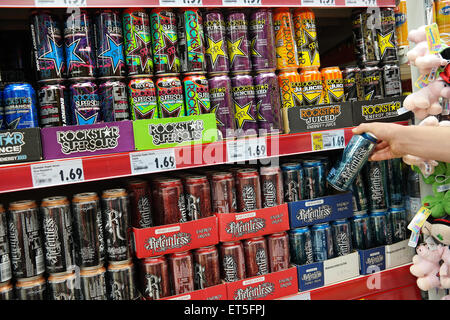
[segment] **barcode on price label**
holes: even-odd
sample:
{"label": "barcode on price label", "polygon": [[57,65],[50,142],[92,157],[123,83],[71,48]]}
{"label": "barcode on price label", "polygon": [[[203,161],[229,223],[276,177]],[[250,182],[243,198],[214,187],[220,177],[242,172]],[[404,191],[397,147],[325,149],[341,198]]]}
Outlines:
{"label": "barcode on price label", "polygon": [[262,137],[261,138],[243,139],[232,141],[227,141],[227,156],[229,162],[236,162],[257,159],[267,157],[267,151],[266,138]]}
{"label": "barcode on price label", "polygon": [[201,6],[203,5],[202,0],[159,0],[160,5],[163,6]]}
{"label": "barcode on price label", "polygon": [[176,161],[174,149],[163,149],[157,150],[130,153],[130,158],[131,168],[132,174],[136,174],[149,173],[168,170],[176,169]]}
{"label": "barcode on price label", "polygon": [[377,0],[346,0],[346,3],[345,1],[346,6],[361,7],[373,7],[377,6]]}
{"label": "barcode on price label", "polygon": [[312,146],[312,150],[314,151],[329,150],[343,148],[345,147],[345,137],[344,130],[332,130],[334,131],[315,132],[311,133]]}
{"label": "barcode on price label", "polygon": [[87,0],[35,0],[35,6],[38,7],[66,7],[70,8],[75,7],[86,7],[87,5]]}
{"label": "barcode on price label", "polygon": [[35,164],[31,165],[32,179],[34,187],[41,187],[55,185],[66,184],[84,181],[84,173],[82,161],[81,159],[75,159],[71,160],[67,160],[40,164]]}
{"label": "barcode on price label", "polygon": [[302,0],[302,5],[317,6],[335,6],[335,0]]}

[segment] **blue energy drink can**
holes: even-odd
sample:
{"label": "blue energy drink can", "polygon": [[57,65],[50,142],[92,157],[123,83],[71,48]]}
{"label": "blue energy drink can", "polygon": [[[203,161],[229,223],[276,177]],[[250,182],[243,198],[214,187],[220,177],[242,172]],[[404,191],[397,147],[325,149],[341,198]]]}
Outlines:
{"label": "blue energy drink can", "polygon": [[368,199],[367,199],[365,186],[363,181],[361,173],[359,173],[356,177],[353,183],[350,188],[351,192],[352,192],[353,210],[355,212],[363,211],[368,209]]}
{"label": "blue energy drink can", "polygon": [[336,256],[343,256],[349,254],[352,250],[351,227],[350,222],[346,219],[339,219],[332,222],[331,225],[333,238],[334,252]]}
{"label": "blue energy drink can", "polygon": [[375,210],[370,213],[371,224],[372,226],[373,232],[374,246],[383,246],[388,244],[392,244],[392,231],[391,226],[389,220],[388,211],[381,209],[379,210]]}
{"label": "blue energy drink can", "polygon": [[329,223],[321,223],[314,225],[311,229],[312,238],[313,252],[314,262],[318,262],[326,260],[334,257],[334,251],[332,230]]}
{"label": "blue energy drink can", "polygon": [[3,93],[4,109],[4,118],[7,129],[18,129],[39,127],[38,120],[36,98],[36,94],[34,89],[29,83],[13,83],[6,86]]}
{"label": "blue energy drink can", "polygon": [[404,206],[403,195],[403,186],[402,161],[399,157],[394,159],[390,159],[386,161],[388,194],[389,206]]}
{"label": "blue energy drink can", "polygon": [[292,163],[286,163],[281,165],[281,168],[283,177],[284,199],[285,202],[291,202],[301,200],[303,199],[303,170],[301,163]]}
{"label": "blue energy drink can", "polygon": [[406,233],[407,231],[407,225],[406,210],[402,207],[391,207],[388,214],[390,222],[392,229],[392,239],[393,243],[395,243],[406,239],[407,237]]}
{"label": "blue energy drink can", "polygon": [[307,227],[301,227],[289,231],[289,245],[291,262],[295,264],[300,265],[310,264],[314,262],[313,256],[312,245],[311,230]]}
{"label": "blue energy drink can", "polygon": [[355,215],[350,219],[352,239],[352,245],[354,249],[361,250],[365,250],[374,247],[373,240],[373,233],[371,225],[371,221],[370,218],[366,212],[362,212],[358,215]]}
{"label": "blue energy drink can", "polygon": [[369,203],[369,211],[380,210],[386,210],[388,207],[388,197],[387,174],[386,161],[373,161],[367,163],[364,169],[365,173],[365,177],[367,184],[367,195]]}
{"label": "blue energy drink can", "polygon": [[370,155],[374,149],[378,139],[372,133],[364,133],[361,135],[354,135],[345,149],[344,149],[341,161],[333,168],[330,171],[328,175],[327,180],[332,187],[340,191],[345,191],[349,189],[355,178],[367,161]]}
{"label": "blue energy drink can", "polygon": [[319,160],[304,160],[303,163],[304,190],[304,199],[312,199],[324,196],[326,191],[326,186],[325,165]]}

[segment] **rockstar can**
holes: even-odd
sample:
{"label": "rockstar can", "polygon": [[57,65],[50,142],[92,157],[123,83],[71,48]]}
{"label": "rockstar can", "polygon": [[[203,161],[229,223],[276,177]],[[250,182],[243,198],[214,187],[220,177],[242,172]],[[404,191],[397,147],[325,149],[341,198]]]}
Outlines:
{"label": "rockstar can", "polygon": [[170,276],[172,287],[172,294],[177,295],[194,291],[194,272],[193,257],[191,251],[180,252],[174,253],[169,256],[169,264]]}
{"label": "rockstar can", "polygon": [[158,79],[155,84],[158,98],[158,105],[159,117],[162,118],[176,117],[185,116],[186,112],[185,107],[183,96],[183,89],[182,84],[179,78],[174,76],[167,76],[159,78]]}
{"label": "rockstar can", "polygon": [[4,283],[12,278],[11,262],[10,253],[10,249],[8,235],[8,227],[7,214],[2,205],[0,203],[0,284]]}
{"label": "rockstar can", "polygon": [[331,227],[329,223],[325,222],[326,223],[321,223],[313,225],[311,229],[311,233],[313,249],[314,262],[318,262],[326,260],[334,257],[335,256],[333,243],[333,239]]}
{"label": "rockstar can", "polygon": [[253,79],[249,74],[238,74],[231,77],[232,90],[235,112],[235,117],[237,133],[237,137],[246,136],[256,136],[258,128],[256,103]]}
{"label": "rockstar can", "polygon": [[128,192],[131,208],[131,226],[135,228],[147,228],[153,226],[152,203],[150,191],[147,181],[139,179],[132,179],[127,182],[127,186]]}
{"label": "rockstar can", "polygon": [[361,69],[356,66],[352,66],[350,67],[346,67],[342,72],[344,89],[345,101],[356,101],[363,100],[362,84],[361,73]]}
{"label": "rockstar can", "polygon": [[69,125],[71,121],[70,117],[68,93],[66,86],[59,82],[53,83],[44,83],[38,90],[39,109],[40,121],[41,127],[45,127],[64,126]]}
{"label": "rockstar can", "polygon": [[350,222],[346,219],[339,219],[332,222],[331,225],[333,238],[334,250],[336,256],[343,256],[348,254],[352,252],[352,248],[351,229]]}
{"label": "rockstar can", "polygon": [[221,278],[226,282],[233,282],[247,278],[246,277],[246,268],[244,250],[243,245],[241,241],[233,241],[229,242],[225,242],[221,243],[220,250],[220,257],[222,264],[222,269],[221,267],[222,274]]}
{"label": "rockstar can", "polygon": [[178,37],[177,30],[176,15],[173,10],[160,8],[151,9],[150,18],[150,22],[152,41],[152,45],[154,65],[155,74],[168,74],[179,73],[181,69],[180,59],[178,53]]}
{"label": "rockstar can", "polygon": [[384,91],[384,98],[393,97],[398,97],[402,95],[402,87],[400,73],[400,69],[397,65],[393,64],[387,64],[382,67],[382,72],[383,76],[382,79]]}
{"label": "rockstar can", "polygon": [[104,122],[110,122],[126,120],[130,119],[128,102],[127,95],[127,87],[121,78],[115,79],[106,79],[105,77],[99,86],[99,94],[101,101],[101,106],[102,118]]}
{"label": "rockstar can", "polygon": [[303,169],[300,163],[296,163],[292,162],[293,163],[285,163],[281,165],[281,167],[283,178],[284,200],[286,202],[292,202],[304,199],[303,173]]}
{"label": "rockstar can", "polygon": [[237,204],[237,208],[238,212],[245,212],[254,210],[261,209],[261,190],[258,171],[256,169],[246,168],[244,169],[238,169],[236,176],[236,184]]}
{"label": "rockstar can", "polygon": [[33,12],[32,13],[30,26],[33,46],[34,60],[36,65],[37,79],[41,81],[46,80],[63,79],[66,73],[66,65],[63,44],[64,41],[59,22],[56,17],[50,11],[38,10]]}
{"label": "rockstar can", "polygon": [[122,24],[119,11],[116,9],[103,9],[96,13],[96,26],[97,30],[96,34],[97,44],[97,69],[99,77],[126,76],[126,69],[125,60],[123,52],[123,44],[124,44]]}
{"label": "rockstar can", "polygon": [[316,28],[315,15],[313,11],[307,8],[299,8],[294,11],[293,17],[296,45],[297,43],[299,65],[301,69],[316,68],[320,68],[320,60]]}
{"label": "rockstar can", "polygon": [[181,8],[178,13],[178,42],[181,66],[181,72],[186,73],[206,72],[205,51],[204,44],[203,23],[202,16],[199,8]]}
{"label": "rockstar can", "polygon": [[266,237],[267,245],[268,249],[269,259],[270,272],[275,272],[287,269],[290,267],[290,258],[289,253],[290,249],[289,244],[289,235],[285,232],[278,232],[270,235]]}
{"label": "rockstar can", "polygon": [[101,106],[101,99],[98,93],[98,86],[92,81],[86,80],[81,82],[73,82],[70,86],[70,99],[71,103],[70,112],[72,117],[71,121],[71,125],[82,125],[99,123],[102,119]]}
{"label": "rockstar can", "polygon": [[311,231],[307,226],[299,228],[291,229],[289,232],[289,239],[290,257],[292,262],[297,265],[303,265],[310,264],[314,262],[313,249]]}
{"label": "rockstar can", "polygon": [[274,11],[274,19],[275,40],[275,44],[277,67],[278,70],[289,69],[295,69],[299,67],[298,54],[296,43],[294,37],[294,26],[291,14],[289,8],[276,8]]}
{"label": "rockstar can", "polygon": [[94,43],[94,28],[87,10],[75,10],[66,16],[64,32],[65,50],[66,56],[67,76],[70,78],[86,77],[91,78],[96,76],[96,55]]}
{"label": "rockstar can", "polygon": [[69,273],[64,273],[52,274],[48,277],[47,282],[48,296],[50,300],[78,300],[78,291],[76,288],[76,272],[71,272]]}
{"label": "rockstar can", "polygon": [[234,177],[233,177],[232,173],[226,172],[214,172],[211,177],[211,184],[212,206],[212,213],[231,213],[236,212],[237,208],[236,190]]}
{"label": "rockstar can", "polygon": [[275,47],[275,38],[272,9],[267,8],[254,8],[250,16],[249,27],[250,48],[253,70],[260,71],[264,70],[269,71],[274,71],[277,67],[277,63]]}
{"label": "rockstar can", "polygon": [[34,89],[29,83],[12,83],[5,86],[3,93],[4,120],[5,120],[7,129],[16,129],[33,128],[39,126],[38,122],[37,107],[36,94]]}
{"label": "rockstar can", "polygon": [[378,210],[383,209],[387,209],[388,205],[388,198],[387,171],[387,166],[386,161],[371,161],[366,163],[365,168],[365,181],[367,181],[367,189],[368,193],[369,207],[370,211]]}
{"label": "rockstar can", "polygon": [[281,102],[280,99],[280,91],[276,74],[273,72],[260,72],[254,78],[254,82],[257,114],[259,134],[260,136],[265,135],[273,135],[282,133],[282,121],[280,113]]}
{"label": "rockstar can", "polygon": [[83,269],[83,267],[80,272],[80,300],[107,300],[108,296],[106,286],[106,269],[101,266],[96,267]]}
{"label": "rockstar can", "polygon": [[133,262],[130,259],[125,261],[116,263],[109,263],[107,270],[107,289],[108,295],[110,300],[135,300],[138,296],[137,288],[135,281],[135,271]]}
{"label": "rockstar can", "polygon": [[186,114],[187,116],[205,114],[210,112],[210,106],[211,108],[210,100],[208,84],[207,78],[203,75],[188,75],[183,79],[183,83],[185,102]]}
{"label": "rockstar can", "polygon": [[355,55],[359,65],[369,66],[378,64],[380,57],[377,43],[376,28],[376,17],[374,13],[371,13],[364,10],[357,9],[352,12],[352,30],[354,42]]}
{"label": "rockstar can", "polygon": [[145,9],[141,8],[129,8],[124,10],[123,17],[124,50],[125,54],[125,59],[129,76],[140,75],[153,75],[153,56],[151,44],[150,22],[149,17]]}
{"label": "rockstar can", "polygon": [[345,101],[344,88],[342,72],[340,71],[339,67],[330,67],[321,69],[322,78],[324,94],[324,101],[326,104],[331,103],[329,104],[336,103],[340,103]]}
{"label": "rockstar can", "polygon": [[225,74],[221,75],[215,75],[209,78],[208,83],[211,108],[211,112],[215,113],[219,137],[222,139],[227,139],[234,138],[236,129],[235,112],[233,101],[231,80],[228,75]]}
{"label": "rockstar can", "polygon": [[378,49],[380,53],[380,62],[384,64],[389,63],[393,63],[398,62],[398,54],[396,41],[395,24],[395,14],[393,8],[380,8],[380,28],[377,28],[377,39]]}
{"label": "rockstar can", "polygon": [[244,11],[233,10],[228,13],[226,20],[227,40],[228,55],[230,62],[230,72],[250,72],[252,69],[250,57],[250,47],[248,37],[248,27],[247,16]]}
{"label": "rockstar can", "polygon": [[268,167],[260,167],[260,179],[262,202],[262,208],[272,207],[284,203],[283,182],[282,175],[280,167],[276,166],[277,167],[266,166]]}
{"label": "rockstar can", "polygon": [[217,285],[221,283],[220,275],[220,271],[219,254],[216,246],[212,245],[213,246],[202,247],[197,249],[193,252],[194,260],[195,289],[198,290]]}
{"label": "rockstar can", "polygon": [[209,75],[223,74],[229,72],[229,62],[227,44],[226,26],[225,19],[221,11],[216,9],[212,9],[207,11],[204,15],[203,24],[205,36],[205,43],[206,48],[205,51],[206,69]]}
{"label": "rockstar can", "polygon": [[129,101],[132,117],[133,120],[146,119],[154,119],[159,117],[158,111],[158,107],[157,96],[155,85],[153,81],[150,77],[137,77],[131,79],[128,85],[128,91]]}
{"label": "rockstar can", "polygon": [[141,291],[145,299],[150,300],[157,300],[161,298],[166,297],[171,295],[170,289],[169,270],[167,261],[165,256],[157,256],[153,257],[147,258],[141,260],[140,267],[140,277]]}
{"label": "rockstar can", "polygon": [[37,276],[23,279],[18,279],[15,285],[15,293],[17,300],[46,300],[47,296],[47,291],[45,278],[42,276]]}
{"label": "rockstar can", "polygon": [[155,226],[184,222],[188,221],[183,186],[181,179],[173,178],[160,178],[153,181],[152,189],[155,208],[154,218]]}
{"label": "rockstar can", "polygon": [[269,273],[269,268],[268,253],[266,239],[262,237],[256,237],[244,240],[243,243],[245,259],[246,273],[247,277],[260,276]]}
{"label": "rockstar can", "polygon": [[303,96],[303,104],[306,106],[312,106],[322,104],[324,104],[325,98],[322,81],[322,75],[320,71],[316,68],[312,68],[304,70],[300,73],[301,91]]}
{"label": "rockstar can", "polygon": [[281,71],[279,74],[278,79],[281,97],[281,108],[288,108],[302,106],[303,104],[302,84],[300,74],[295,70],[288,70],[286,71]]}
{"label": "rockstar can", "polygon": [[382,70],[378,67],[374,66],[372,67],[367,67],[361,70],[362,86],[362,91],[364,100],[368,100],[381,99],[384,97],[384,93],[382,79]]}
{"label": "rockstar can", "polygon": [[211,202],[211,194],[210,185],[208,180],[206,176],[200,175],[188,175],[183,179],[184,183],[185,196],[186,202],[187,211],[189,220],[195,220],[211,216],[212,215]]}

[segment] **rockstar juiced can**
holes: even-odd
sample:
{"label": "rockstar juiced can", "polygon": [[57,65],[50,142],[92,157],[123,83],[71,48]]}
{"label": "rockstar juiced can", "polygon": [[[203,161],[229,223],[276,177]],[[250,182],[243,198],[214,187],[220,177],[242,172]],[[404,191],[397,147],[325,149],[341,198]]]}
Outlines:
{"label": "rockstar juiced can", "polygon": [[230,61],[230,72],[250,72],[252,69],[250,57],[250,50],[248,38],[248,23],[246,14],[242,11],[232,11],[228,14],[226,24],[228,53]]}
{"label": "rockstar juiced can", "polygon": [[303,100],[303,104],[307,106],[323,104],[325,100],[324,90],[323,92],[322,76],[320,72],[316,67],[312,69],[308,69],[304,70],[300,73],[300,79],[302,88]]}
{"label": "rockstar juiced can", "polygon": [[301,8],[295,10],[293,18],[295,33],[295,37],[297,45],[299,62],[300,68],[320,68],[320,59],[319,54],[315,18],[314,12],[309,9]]}
{"label": "rockstar juiced can", "polygon": [[209,75],[223,73],[227,73],[229,70],[229,62],[227,45],[226,34],[226,24],[222,12],[216,9],[212,9],[207,11],[204,15],[203,24],[205,36],[205,44],[206,49],[205,51],[206,69]]}
{"label": "rockstar juiced can", "polygon": [[338,67],[328,67],[321,70],[323,86],[324,93],[325,97],[324,99],[325,103],[337,103],[345,101],[344,88],[342,73]]}
{"label": "rockstar juiced can", "polygon": [[281,108],[287,108],[294,107],[303,105],[303,98],[302,91],[300,74],[294,69],[280,72],[278,79],[280,89],[281,97]]}
{"label": "rockstar juiced can", "polygon": [[294,37],[294,27],[291,14],[288,8],[277,8],[274,12],[274,19],[275,41],[276,56],[277,62],[277,69],[280,70],[291,68],[298,68],[299,66],[297,49]]}
{"label": "rockstar juiced can", "polygon": [[277,66],[276,63],[275,42],[275,38],[273,20],[272,10],[267,8],[260,8],[253,11],[250,16],[249,27],[250,49],[253,68],[255,70],[275,70]]}

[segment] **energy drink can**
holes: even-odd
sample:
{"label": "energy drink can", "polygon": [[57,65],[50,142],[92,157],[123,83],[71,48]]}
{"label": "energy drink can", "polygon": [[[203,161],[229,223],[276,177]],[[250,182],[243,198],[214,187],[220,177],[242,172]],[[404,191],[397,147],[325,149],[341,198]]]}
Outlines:
{"label": "energy drink can", "polygon": [[[74,82],[69,86],[71,106],[70,111],[72,117],[71,124],[74,125],[82,125],[99,123],[102,119],[101,106],[101,99],[98,93],[98,88],[94,81],[89,80],[85,80],[80,82]],[[78,79],[72,79],[75,81]]]}
{"label": "energy drink can", "polygon": [[131,226],[135,228],[147,228],[153,226],[152,205],[150,190],[147,181],[139,179],[132,179],[127,182],[127,189],[129,197],[131,209]]}
{"label": "energy drink can", "polygon": [[391,207],[388,214],[390,222],[392,229],[392,234],[393,240],[392,238],[393,243],[396,243],[403,240],[407,239],[406,233],[407,229],[407,225],[406,212],[404,208],[402,207]]}
{"label": "energy drink can", "polygon": [[303,265],[310,264],[314,262],[313,249],[311,233],[310,229],[307,227],[302,227],[300,228],[296,228],[289,231],[289,243],[291,262],[297,265]]}
{"label": "energy drink can", "polygon": [[375,13],[371,13],[361,9],[357,9],[352,12],[352,29],[354,42],[355,54],[359,64],[369,66],[378,64],[380,57],[377,42],[376,30],[375,26],[376,17]]}
{"label": "energy drink can", "polygon": [[385,210],[388,206],[388,201],[387,170],[387,166],[386,161],[369,161],[365,166],[365,181],[367,181],[367,189],[368,193],[369,207],[370,211],[378,210],[383,209]]}
{"label": "energy drink can", "polygon": [[387,189],[389,204],[390,207],[399,206],[404,206],[403,195],[403,187],[404,185],[403,180],[402,161],[399,157],[394,159],[390,159],[386,161],[387,177],[387,181],[388,191]]}
{"label": "energy drink can", "polygon": [[53,83],[45,83],[39,88],[38,93],[40,121],[41,127],[65,126],[71,123],[68,99],[68,91],[65,86],[60,82]]}
{"label": "energy drink can", "polygon": [[170,287],[169,272],[167,260],[164,255],[159,256],[151,257],[140,260],[140,279],[141,291],[143,295],[146,300],[157,300],[164,297],[170,296]]}
{"label": "energy drink can", "polygon": [[157,96],[155,85],[153,81],[150,77],[134,77],[129,81],[128,86],[128,92],[130,108],[131,110],[132,120],[147,119],[152,119],[159,118]]}
{"label": "energy drink can", "polygon": [[326,191],[326,184],[325,167],[320,160],[306,160],[302,162],[303,168],[304,194],[304,199],[313,199],[324,196]]}
{"label": "energy drink can", "polygon": [[286,163],[281,165],[281,167],[283,178],[284,200],[286,202],[292,202],[305,199],[304,198],[303,171],[302,164],[298,163]]}
{"label": "energy drink can", "polygon": [[374,246],[383,246],[388,244],[392,244],[392,232],[391,227],[387,213],[387,211],[383,209],[371,211],[370,216],[372,226],[373,230],[374,242]]}
{"label": "energy drink can", "polygon": [[6,128],[11,129],[16,129],[33,128],[39,126],[38,121],[37,111],[36,94],[34,89],[29,83],[12,83],[5,86],[3,93],[4,111],[4,117],[6,124]]}
{"label": "energy drink can", "polygon": [[342,73],[338,67],[330,67],[321,69],[322,80],[324,93],[324,103],[340,103],[345,101],[344,89],[343,78]]}
{"label": "energy drink can", "polygon": [[133,262],[131,260],[127,260],[122,262],[112,263],[109,264],[107,270],[107,290],[110,300],[133,300],[138,297],[138,293],[135,281],[135,270]]}
{"label": "energy drink can", "polygon": [[311,227],[311,235],[312,241],[314,262],[318,262],[326,260],[335,257],[334,251],[332,230],[329,223],[319,223]]}
{"label": "energy drink can", "polygon": [[236,126],[235,115],[235,108],[233,102],[231,80],[228,75],[224,74],[222,75],[215,75],[209,78],[208,80],[211,108],[211,112],[215,113],[217,126],[219,135],[220,138],[225,139],[233,138],[235,135]]}
{"label": "energy drink can", "polygon": [[78,300],[78,290],[75,288],[76,284],[76,275],[73,271],[69,273],[62,273],[52,274],[48,277],[47,282],[48,296],[50,300]]}
{"label": "energy drink can", "polygon": [[402,95],[402,87],[400,75],[400,68],[394,64],[384,65],[382,68],[383,77],[382,78],[383,81],[384,95],[385,98],[392,97],[398,97]]}
{"label": "energy drink can", "polygon": [[102,118],[104,122],[110,122],[126,120],[130,119],[128,102],[127,95],[127,87],[122,78],[114,79],[106,79],[105,77],[99,86],[99,94],[101,101],[101,106]]}
{"label": "energy drink can", "polygon": [[260,276],[269,273],[269,268],[268,253],[266,239],[262,237],[256,237],[244,240],[243,243],[245,260],[246,272],[247,277]]}
{"label": "energy drink can", "polygon": [[340,191],[345,191],[349,189],[357,175],[367,161],[370,155],[374,149],[378,139],[372,133],[364,133],[361,135],[354,135],[346,147],[343,152],[341,161],[338,162],[335,167],[331,169],[327,177],[328,183],[334,188]]}
{"label": "energy drink can", "polygon": [[50,11],[38,10],[33,12],[32,13],[30,26],[33,46],[34,60],[36,65],[37,79],[40,80],[49,80],[60,79],[64,77],[66,73],[66,65],[63,44],[64,41],[59,22],[55,16]]}
{"label": "energy drink can", "polygon": [[351,226],[349,221],[346,219],[338,219],[331,223],[333,239],[334,249],[336,256],[343,256],[348,254],[352,252]]}
{"label": "energy drink can", "polygon": [[382,73],[381,68],[375,66],[373,67],[367,67],[361,70],[362,86],[363,90],[362,91],[364,100],[369,100],[380,99],[384,98],[384,93],[382,79]]}
{"label": "energy drink can", "polygon": [[366,190],[364,182],[362,178],[361,172],[359,173],[358,173],[350,188],[352,195],[353,207],[353,211],[356,212],[364,211],[368,209],[368,200],[366,194]]}
{"label": "energy drink can", "polygon": [[344,88],[345,101],[356,101],[363,100],[362,85],[361,73],[361,69],[356,66],[350,66],[352,67],[347,67],[342,71]]}
{"label": "energy drink can", "polygon": [[209,75],[215,75],[229,72],[229,62],[227,44],[226,25],[224,16],[220,10],[214,9],[207,11],[204,15],[203,24],[206,47],[205,51],[206,69]]}
{"label": "energy drink can", "polygon": [[208,84],[207,78],[203,75],[188,75],[183,79],[183,83],[185,102],[186,114],[187,116],[205,114],[210,112],[211,105],[210,100]]}
{"label": "energy drink can", "polygon": [[15,293],[17,300],[46,300],[47,296],[47,291],[45,278],[42,276],[37,276],[29,278],[18,279],[15,285]]}
{"label": "energy drink can", "polygon": [[178,37],[177,30],[176,15],[172,9],[156,8],[151,10],[150,17],[150,23],[152,39],[152,45],[154,64],[154,71],[156,75],[161,74],[170,74],[179,73],[181,69],[180,59],[178,53]]}
{"label": "energy drink can", "polygon": [[259,177],[258,170],[249,168],[247,169],[241,169],[237,171],[236,178],[236,186],[237,204],[237,208],[238,212],[245,212],[254,210],[262,208],[261,199],[261,190]]}
{"label": "energy drink can", "polygon": [[253,10],[250,16],[249,29],[250,43],[250,47],[253,69],[257,71],[267,70],[274,71],[277,66],[276,62],[275,41],[273,18],[272,10],[268,8],[259,8]]}
{"label": "energy drink can", "polygon": [[194,259],[194,263],[195,287],[198,290],[217,285],[221,283],[220,273],[219,253],[215,245],[204,247],[197,249],[193,252]]}
{"label": "energy drink can", "polygon": [[185,194],[187,210],[188,214],[189,220],[195,220],[211,216],[212,215],[211,200],[211,193],[210,184],[206,176],[202,175],[189,175],[183,178]]}
{"label": "energy drink can", "polygon": [[162,118],[176,117],[185,116],[185,106],[183,96],[183,88],[181,82],[179,78],[175,76],[166,76],[157,79],[155,84],[158,98],[158,109],[159,117]]}
{"label": "energy drink can", "polygon": [[138,75],[153,75],[153,56],[151,44],[151,37],[149,16],[144,8],[129,8],[124,10],[123,17],[122,16],[123,22],[124,46],[125,60],[129,76]]}
{"label": "energy drink can", "polygon": [[230,242],[225,242],[221,243],[220,250],[220,257],[222,265],[221,272],[222,270],[222,274],[221,278],[226,282],[233,282],[247,278],[246,277],[246,268],[245,261],[244,250],[242,242],[238,241],[232,241]]}
{"label": "energy drink can", "polygon": [[281,102],[280,99],[280,93],[277,76],[274,72],[261,72],[254,77],[254,81],[256,100],[256,104],[258,123],[259,135],[269,135],[282,133],[282,121],[280,113]]}
{"label": "energy drink can", "polygon": [[0,301],[7,300],[14,300],[15,298],[15,292],[13,284],[9,281],[1,283],[0,284]]}
{"label": "energy drink can", "polygon": [[260,167],[260,181],[262,196],[262,207],[264,208],[276,206],[284,203],[283,181],[281,172],[280,167],[276,166],[277,167],[266,166],[268,167]]}
{"label": "energy drink can", "polygon": [[449,23],[450,17],[450,4],[449,0],[439,0],[434,2],[435,6],[435,20],[438,26],[440,37],[446,45],[450,45],[450,21]]}
{"label": "energy drink can", "polygon": [[182,179],[172,178],[160,178],[152,181],[152,197],[154,201],[154,218],[155,226],[184,222],[188,221],[187,216],[187,212],[183,187]]}
{"label": "energy drink can", "polygon": [[227,40],[228,54],[230,62],[230,71],[234,73],[237,72],[248,72],[252,71],[252,67],[250,57],[250,46],[248,38],[248,25],[247,16],[244,11],[234,10],[228,13],[226,20]]}
{"label": "energy drink can", "polygon": [[389,63],[393,63],[398,62],[398,53],[396,44],[395,23],[395,14],[393,8],[380,8],[380,28],[377,29],[377,39],[378,49],[380,53],[380,62],[384,64]]}
{"label": "energy drink can", "polygon": [[269,259],[270,272],[275,272],[287,269],[290,267],[290,262],[289,249],[290,251],[289,242],[289,237],[286,231],[275,233],[266,237],[267,245],[268,249]]}
{"label": "energy drink can", "polygon": [[312,106],[326,103],[325,102],[325,97],[322,80],[322,75],[320,71],[316,68],[309,69],[303,70],[300,74],[301,87],[303,98],[303,105],[308,106]]}
{"label": "energy drink can", "polygon": [[[2,205],[0,203],[0,285],[12,279],[12,274],[10,252],[10,248],[8,236],[8,227],[7,214]],[[0,295],[1,298],[1,292]]]}
{"label": "energy drink can", "polygon": [[106,285],[106,269],[101,266],[96,267],[81,269],[80,274],[80,300],[107,300],[108,298],[107,290]]}
{"label": "energy drink can", "polygon": [[4,130],[6,126],[4,114],[3,95],[3,90],[0,90],[0,130]]}
{"label": "energy drink can", "polygon": [[233,177],[232,173],[226,172],[217,172],[212,174],[211,179],[212,210],[212,212],[217,213],[231,213],[236,212],[237,208],[236,190],[234,177]]}
{"label": "energy drink can", "polygon": [[280,72],[278,78],[281,97],[281,107],[284,108],[298,107],[303,105],[303,101],[302,86],[301,77],[297,70],[287,70]]}
{"label": "energy drink can", "polygon": [[194,291],[194,272],[193,257],[191,251],[180,252],[172,253],[169,257],[169,265],[170,275],[172,287],[172,291],[173,295],[177,295]]}
{"label": "energy drink can", "polygon": [[364,213],[359,215],[354,215],[350,220],[352,232],[352,245],[354,249],[361,250],[365,250],[373,247],[374,246],[372,226],[370,218],[367,214],[368,213]]}
{"label": "energy drink can", "polygon": [[206,72],[205,52],[204,43],[203,23],[202,16],[199,8],[181,8],[178,13],[178,41],[181,66],[181,72],[186,73]]}
{"label": "energy drink can", "polygon": [[299,8],[294,11],[293,20],[295,32],[295,36],[298,52],[299,65],[301,69],[314,68],[320,68],[320,60],[316,28],[315,15],[313,11],[307,8]]}
{"label": "energy drink can", "polygon": [[276,8],[274,11],[274,15],[273,19],[275,34],[275,45],[277,64],[277,69],[280,70],[291,68],[295,69],[299,68],[298,53],[296,44],[294,36],[294,26],[291,14],[289,8]]}
{"label": "energy drink can", "polygon": [[252,75],[246,74],[236,74],[231,79],[233,98],[235,110],[235,116],[237,135],[238,137],[245,136],[256,136],[258,131],[257,113],[255,92]]}
{"label": "energy drink can", "polygon": [[400,0],[398,5],[394,10],[396,35],[397,45],[399,47],[405,47],[409,46],[409,42],[407,38],[408,36],[407,10],[407,7],[406,0]]}

